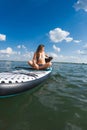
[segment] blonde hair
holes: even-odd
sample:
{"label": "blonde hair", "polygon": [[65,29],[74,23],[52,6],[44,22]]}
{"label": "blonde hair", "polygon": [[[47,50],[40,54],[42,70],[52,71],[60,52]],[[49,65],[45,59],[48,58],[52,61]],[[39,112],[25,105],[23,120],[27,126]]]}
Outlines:
{"label": "blonde hair", "polygon": [[44,45],[42,44],[40,44],[37,49],[36,51],[37,55],[42,49],[43,47],[44,49]]}
{"label": "blonde hair", "polygon": [[37,63],[40,56],[40,53],[42,49],[43,47],[44,49],[44,45],[42,44],[40,44],[37,48],[36,53],[37,61]]}

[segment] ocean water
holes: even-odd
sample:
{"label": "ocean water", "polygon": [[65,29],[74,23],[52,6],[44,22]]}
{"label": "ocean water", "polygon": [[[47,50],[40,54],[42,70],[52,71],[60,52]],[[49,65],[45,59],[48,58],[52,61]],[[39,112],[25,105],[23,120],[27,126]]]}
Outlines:
{"label": "ocean water", "polygon": [[[22,94],[17,96],[0,99],[0,130],[87,130],[87,65],[85,64],[81,64],[63,63],[59,63],[55,62],[57,63],[53,63],[53,70],[51,76],[41,85],[40,85],[34,89],[33,89]],[[26,62],[20,62],[4,61],[0,61],[0,72],[13,70],[17,66],[23,66],[27,67],[28,66]]]}

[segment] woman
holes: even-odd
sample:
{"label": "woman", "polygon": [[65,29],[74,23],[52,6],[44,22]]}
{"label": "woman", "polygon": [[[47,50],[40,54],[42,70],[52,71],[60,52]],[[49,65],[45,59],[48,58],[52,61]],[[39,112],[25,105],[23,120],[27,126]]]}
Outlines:
{"label": "woman", "polygon": [[45,54],[44,49],[44,45],[40,44],[42,45],[39,45],[35,53],[34,52],[33,60],[32,61],[28,61],[28,64],[34,68],[38,70],[41,69],[45,69],[51,66],[52,64],[49,60],[49,62],[44,61],[46,60],[44,59],[49,57]]}

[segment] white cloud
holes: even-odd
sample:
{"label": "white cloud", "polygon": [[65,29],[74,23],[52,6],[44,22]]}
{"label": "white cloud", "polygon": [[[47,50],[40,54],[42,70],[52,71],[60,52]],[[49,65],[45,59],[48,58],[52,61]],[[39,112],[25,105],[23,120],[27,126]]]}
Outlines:
{"label": "white cloud", "polygon": [[20,49],[21,47],[21,45],[18,45],[17,48]]}
{"label": "white cloud", "polygon": [[70,42],[74,39],[71,37],[67,37],[71,34],[67,31],[65,31],[60,28],[56,28],[52,30],[49,32],[49,37],[51,41],[55,43],[62,42],[64,39],[66,42]]}
{"label": "white cloud", "polygon": [[73,38],[69,37],[67,37],[65,38],[66,42],[70,42],[73,41]]}
{"label": "white cloud", "polygon": [[84,50],[77,50],[77,54],[85,55],[86,54]]}
{"label": "white cloud", "polygon": [[58,52],[60,52],[60,48],[55,46],[56,45],[53,45],[53,49]]}
{"label": "white cloud", "polygon": [[[62,55],[51,52],[50,52],[47,54],[53,57],[53,60],[51,61],[56,62],[66,62],[79,63],[83,62],[83,61],[80,56],[76,56],[68,55],[69,56],[65,55]],[[86,62],[86,61],[85,60],[85,62]]]}
{"label": "white cloud", "polygon": [[[81,50],[77,50],[77,54],[82,55],[87,55],[87,48],[85,48]],[[86,57],[86,59],[87,59],[87,58]]]}
{"label": "white cloud", "polygon": [[65,56],[61,59],[65,62],[69,62],[76,63],[81,63],[82,62],[81,57],[77,56],[71,56],[73,55],[69,56]]}
{"label": "white cloud", "polygon": [[[77,50],[77,52],[76,50],[77,54],[82,55],[87,55],[87,44],[85,44],[82,48],[81,50]],[[87,58],[86,57],[86,59],[87,59]]]}
{"label": "white cloud", "polygon": [[23,49],[27,49],[26,48],[23,44],[22,47]]}
{"label": "white cloud", "polygon": [[12,49],[14,48],[8,47],[4,49],[1,49],[0,52],[0,60],[9,60],[22,61],[27,61],[32,59],[33,57],[34,52],[30,51],[28,51],[26,46],[24,45],[18,45],[16,48],[16,50]]}
{"label": "white cloud", "polygon": [[5,48],[7,49],[0,50],[0,60],[10,60],[21,61],[25,61],[23,60],[27,61],[32,59],[33,57],[34,52],[28,52],[26,51],[22,52],[18,50],[19,51],[15,51],[10,47]]}
{"label": "white cloud", "polygon": [[63,30],[60,28],[56,28],[54,29],[49,31],[49,37],[52,42],[57,43],[62,42],[64,40],[68,43],[69,42],[80,43],[82,41],[80,40],[74,40],[73,37],[68,36],[70,35],[70,32]]}
{"label": "white cloud", "polygon": [[16,52],[12,50],[13,49],[9,47],[3,50],[0,50],[0,54],[7,54],[11,55],[12,54],[16,54]]}
{"label": "white cloud", "polygon": [[55,28],[55,29],[50,31],[49,34],[51,40],[56,43],[59,42],[63,41],[69,34],[69,32],[65,31],[64,31],[60,28]]}
{"label": "white cloud", "polygon": [[21,52],[19,51],[16,53],[19,55],[21,55]]}
{"label": "white cloud", "polygon": [[2,34],[0,34],[0,41],[5,41],[6,39],[6,35]]}
{"label": "white cloud", "polygon": [[82,47],[85,49],[87,49],[87,44],[86,44]]}
{"label": "white cloud", "polygon": [[48,52],[48,55],[53,57],[53,60],[57,59],[58,55],[58,54],[52,52]]}
{"label": "white cloud", "polygon": [[27,47],[24,45],[18,45],[17,48],[23,50],[27,52]]}
{"label": "white cloud", "polygon": [[17,48],[20,49],[26,49],[25,45],[18,45]]}
{"label": "white cloud", "polygon": [[83,9],[86,13],[87,11],[87,0],[78,0],[74,5],[74,7],[77,11],[81,9]]}
{"label": "white cloud", "polygon": [[76,43],[80,43],[82,41],[80,40],[72,40]]}
{"label": "white cloud", "polygon": [[14,56],[14,60],[25,61],[32,60],[34,52],[30,51],[32,52],[28,52],[24,53],[19,52]]}

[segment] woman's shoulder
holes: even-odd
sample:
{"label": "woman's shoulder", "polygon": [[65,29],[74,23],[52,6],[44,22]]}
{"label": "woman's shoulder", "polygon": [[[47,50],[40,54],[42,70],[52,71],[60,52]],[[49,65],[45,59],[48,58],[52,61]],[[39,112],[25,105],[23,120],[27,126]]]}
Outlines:
{"label": "woman's shoulder", "polygon": [[36,52],[34,52],[34,55],[36,55]]}

